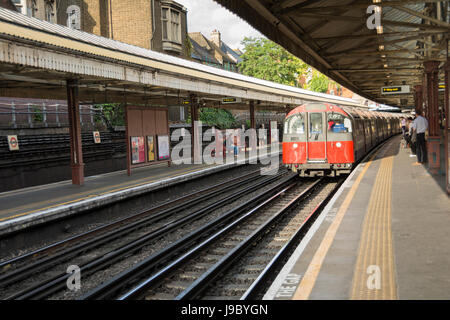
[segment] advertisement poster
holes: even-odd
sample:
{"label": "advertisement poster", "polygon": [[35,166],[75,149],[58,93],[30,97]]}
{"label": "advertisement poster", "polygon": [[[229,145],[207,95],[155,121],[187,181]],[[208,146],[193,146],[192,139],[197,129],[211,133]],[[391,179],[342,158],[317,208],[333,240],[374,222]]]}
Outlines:
{"label": "advertisement poster", "polygon": [[154,136],[147,136],[147,143],[148,157],[148,161],[154,161],[156,160],[155,153],[155,145]]}
{"label": "advertisement poster", "polygon": [[170,157],[170,150],[169,139],[168,135],[158,135],[158,160],[168,160]]}
{"label": "advertisement poster", "polygon": [[144,137],[131,137],[131,142],[132,160],[132,164],[136,164],[145,162],[145,152]]}

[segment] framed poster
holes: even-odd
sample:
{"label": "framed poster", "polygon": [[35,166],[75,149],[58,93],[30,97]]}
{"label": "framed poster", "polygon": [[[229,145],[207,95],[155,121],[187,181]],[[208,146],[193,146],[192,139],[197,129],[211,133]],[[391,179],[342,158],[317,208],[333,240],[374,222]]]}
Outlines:
{"label": "framed poster", "polygon": [[155,151],[155,142],[154,137],[152,134],[151,136],[147,136],[147,151],[148,157],[147,159],[150,163],[150,161],[154,161],[156,160]]}
{"label": "framed poster", "polygon": [[131,137],[131,146],[132,160],[132,164],[136,164],[145,162],[145,152],[144,137]]}
{"label": "framed poster", "polygon": [[170,157],[170,151],[169,136],[167,135],[159,135],[157,136],[158,142],[158,160],[168,160]]}

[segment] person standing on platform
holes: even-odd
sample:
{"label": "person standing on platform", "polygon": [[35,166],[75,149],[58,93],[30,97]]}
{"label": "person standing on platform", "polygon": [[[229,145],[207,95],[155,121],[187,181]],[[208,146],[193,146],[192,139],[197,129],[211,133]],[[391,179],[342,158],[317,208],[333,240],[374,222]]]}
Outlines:
{"label": "person standing on platform", "polygon": [[407,123],[406,118],[402,117],[401,124],[403,135],[404,137],[406,133],[406,127]]}
{"label": "person standing on platform", "polygon": [[411,149],[411,153],[410,157],[412,157],[416,156],[416,149],[417,135],[415,131],[413,129],[412,120],[410,119],[408,120],[409,132],[409,145]]}
{"label": "person standing on platform", "polygon": [[417,161],[415,165],[423,164],[425,162],[426,152],[425,137],[425,133],[428,128],[428,123],[427,119],[423,117],[421,111],[416,111],[416,118],[413,123],[413,129],[414,131],[417,135],[416,150],[417,156]]}

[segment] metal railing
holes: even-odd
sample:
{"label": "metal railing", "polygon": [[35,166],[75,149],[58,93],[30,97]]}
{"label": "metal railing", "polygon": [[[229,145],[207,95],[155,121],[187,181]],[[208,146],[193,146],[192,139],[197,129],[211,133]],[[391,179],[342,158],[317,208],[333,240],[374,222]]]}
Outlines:
{"label": "metal railing", "polygon": [[[13,101],[10,103],[4,103],[0,102],[0,126],[12,128],[25,127],[31,128],[40,127],[47,127],[51,126],[62,127],[69,125],[68,116],[68,109],[67,105],[46,103],[17,103]],[[96,107],[92,105],[80,105],[80,120],[81,124],[90,124],[93,126],[99,122],[103,123],[102,115],[102,106]]]}

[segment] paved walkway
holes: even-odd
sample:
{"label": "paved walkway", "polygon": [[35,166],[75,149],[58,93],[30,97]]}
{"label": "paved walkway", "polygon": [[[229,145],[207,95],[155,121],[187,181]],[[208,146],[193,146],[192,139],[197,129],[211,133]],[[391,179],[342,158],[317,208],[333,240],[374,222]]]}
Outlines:
{"label": "paved walkway", "polygon": [[366,300],[415,299],[450,299],[450,246],[448,233],[450,229],[450,198],[422,165],[414,166],[415,158],[410,156],[410,151],[400,147],[400,137],[395,137],[383,146],[366,162],[361,164],[353,173],[350,180],[344,184],[312,227],[266,295],[265,299],[362,299]]}

